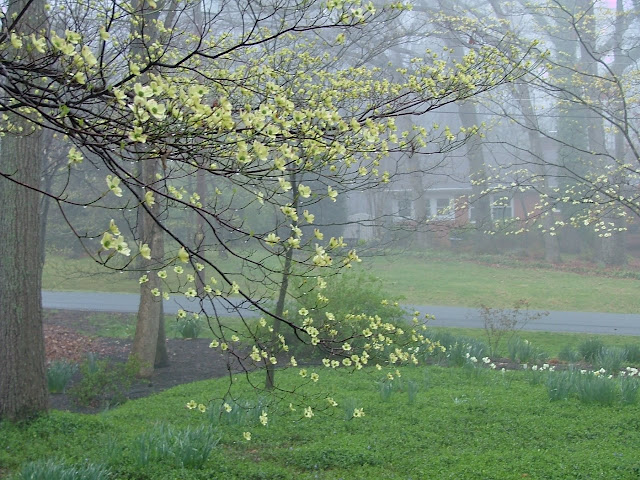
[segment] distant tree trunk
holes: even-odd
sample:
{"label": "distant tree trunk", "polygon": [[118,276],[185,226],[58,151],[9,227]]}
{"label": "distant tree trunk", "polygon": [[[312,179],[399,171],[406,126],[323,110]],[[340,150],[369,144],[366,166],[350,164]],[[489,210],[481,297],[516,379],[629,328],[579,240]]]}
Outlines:
{"label": "distant tree trunk", "polygon": [[[154,296],[152,292],[155,288],[160,292],[162,288],[161,280],[156,274],[154,270],[164,256],[164,246],[162,230],[157,224],[157,219],[159,215],[159,206],[157,202],[154,206],[147,206],[149,212],[141,206],[141,213],[138,218],[140,222],[139,228],[141,243],[147,243],[151,250],[151,259],[141,259],[142,274],[148,270],[148,281],[140,285],[140,300],[135,335],[131,355],[141,362],[138,373],[139,377],[148,377],[152,375],[155,366],[166,366],[168,362],[164,325],[162,296]],[[144,185],[151,185],[155,183],[156,165],[156,159],[147,159],[141,161],[141,177]]]}
{"label": "distant tree trunk", "polygon": [[[39,220],[40,195],[29,188],[39,188],[42,162],[42,130],[34,131],[31,122],[8,111],[6,124],[10,124],[21,131],[22,135],[17,137],[7,132],[2,138],[0,150],[0,171],[21,184],[0,177],[0,223],[2,230],[0,237],[0,419],[22,420],[47,410],[48,396],[45,369],[45,352],[42,322],[41,289],[40,225]],[[36,0],[29,4],[28,0],[17,0],[10,3],[6,15],[9,19],[28,5],[29,9],[22,21],[16,25],[14,32],[28,35],[45,24],[44,2]]]}
{"label": "distant tree trunk", "polygon": [[[599,237],[598,257],[606,265],[618,266],[627,264],[625,237],[621,232],[613,232],[611,236],[605,236]],[[613,61],[610,67],[617,78],[621,78],[631,59],[621,51],[623,43],[623,38],[626,28],[624,4],[623,0],[617,0],[613,55]],[[614,132],[614,149],[616,162],[623,163],[626,156],[625,142],[623,136],[623,132]],[[624,218],[615,211],[609,214],[604,215],[603,220],[606,225],[612,225],[614,229],[622,228],[625,224]],[[596,128],[592,129],[597,133],[596,139],[604,143],[604,131],[602,119],[600,119]],[[618,106],[617,118],[625,118],[623,101],[621,95],[614,99]],[[624,171],[620,171],[612,183],[622,185],[627,183],[625,178],[621,178]],[[594,28],[595,20],[590,17],[588,26]],[[621,129],[628,129],[627,122],[621,122]],[[585,63],[589,57],[585,54]],[[594,41],[591,45],[595,45]]]}
{"label": "distant tree trunk", "polygon": [[[473,248],[476,253],[489,253],[492,249],[493,241],[485,231],[490,230],[492,226],[490,199],[486,194],[482,195],[482,191],[488,188],[483,148],[482,144],[478,136],[474,136],[469,139],[466,144],[470,173],[474,181],[472,184],[472,214],[470,219],[474,224],[476,231]],[[480,125],[477,112],[476,106],[470,102],[466,101],[459,105],[459,115],[462,125],[467,128]]]}
{"label": "distant tree trunk", "polygon": [[[204,255],[205,229],[206,225],[204,219],[201,214],[196,214],[196,220],[195,249],[198,254]],[[199,168],[196,173],[196,193],[200,196],[200,201],[204,202],[207,194],[206,181],[204,171]],[[206,272],[204,268],[195,271],[195,280],[196,290],[199,298],[204,298],[205,294],[204,288]]]}
{"label": "distant tree trunk", "polygon": [[[52,154],[50,148],[54,141],[53,135],[53,131],[45,131],[43,134],[43,151],[41,156],[42,164],[42,180],[43,178],[42,190],[46,192],[50,192],[53,182],[55,172],[58,167],[60,162],[59,158],[52,159]],[[46,233],[48,214],[50,209],[51,201],[50,197],[46,196],[41,196],[40,203],[40,233],[41,237],[40,246],[40,254],[41,262],[43,266],[46,258]]]}
{"label": "distant tree trunk", "polygon": [[[282,318],[284,311],[286,297],[291,274],[293,251],[293,247],[287,247],[281,282],[274,314],[274,322],[272,336],[273,344],[279,344],[278,340],[278,336],[280,329],[280,322],[277,318]],[[265,386],[265,390],[272,390],[275,385],[275,366],[268,361],[266,369]],[[290,175],[290,182],[292,187],[293,197],[292,206],[297,210],[299,204],[297,195],[298,189],[298,184],[295,174]],[[293,226],[297,227],[297,222],[293,221]]]}
{"label": "distant tree trunk", "polygon": [[[286,253],[282,279],[279,290],[278,298],[275,311],[275,317],[281,318],[284,312],[285,303],[291,271],[293,250],[290,246]],[[275,366],[268,361],[266,369],[265,386],[265,390],[272,390],[275,385]],[[276,319],[274,323],[273,330],[274,343],[278,341],[276,339],[280,329],[280,322]]]}
{"label": "distant tree trunk", "polygon": [[[515,89],[516,96],[524,116],[524,121],[528,128],[528,132],[529,142],[535,167],[535,173],[542,177],[541,192],[546,194],[550,193],[549,180],[549,174],[545,160],[542,144],[542,140],[538,123],[538,119],[533,105],[531,92],[526,84],[519,84]],[[552,263],[558,263],[560,260],[560,253],[558,237],[550,234],[555,226],[555,220],[552,210],[542,217],[543,229],[548,233],[543,233],[545,260]]]}

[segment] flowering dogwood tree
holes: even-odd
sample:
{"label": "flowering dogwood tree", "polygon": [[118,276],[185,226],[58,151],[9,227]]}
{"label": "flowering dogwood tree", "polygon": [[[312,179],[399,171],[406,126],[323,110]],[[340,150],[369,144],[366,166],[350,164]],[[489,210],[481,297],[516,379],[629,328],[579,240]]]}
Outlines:
{"label": "flowering dogwood tree", "polygon": [[[103,179],[100,193],[74,204],[112,210],[114,219],[95,231],[75,232],[97,262],[120,270],[138,270],[147,301],[159,303],[171,293],[183,299],[179,316],[206,316],[215,335],[210,347],[228,353],[242,369],[296,364],[281,333],[285,328],[325,352],[324,365],[360,369],[376,354],[379,366],[412,360],[411,352],[393,342],[403,328],[376,317],[314,318],[310,312],[299,312],[295,320],[285,314],[283,280],[292,274],[307,277],[320,304],[327,301],[322,292],[333,270],[360,261],[355,250],[339,237],[325,236],[310,208],[320,200],[335,201],[346,188],[363,188],[391,181],[391,173],[381,170],[379,162],[393,151],[419,152],[435,144],[444,146],[476,133],[470,128],[455,138],[448,129],[397,131],[396,117],[425,114],[441,106],[482,93],[522,75],[530,65],[524,61],[526,52],[485,47],[453,61],[429,53],[395,72],[392,81],[382,68],[346,62],[343,46],[372,34],[368,25],[389,25],[408,8],[399,2],[377,7],[371,2],[284,0],[276,2],[228,1],[205,3],[179,0],[93,1],[42,5],[41,0],[30,0],[13,6],[4,19],[0,96],[4,135],[28,143],[31,131],[52,130],[66,143],[69,175],[76,169],[98,168]],[[134,352],[149,375],[156,356],[158,316],[152,315],[138,324]],[[39,191],[38,183],[22,179],[16,172],[39,167],[35,158],[15,166],[5,161],[0,166],[1,184]],[[227,325],[219,315],[241,306],[253,309],[262,319]],[[43,21],[29,29],[22,28],[33,9],[47,7],[51,29]],[[2,321],[2,329],[22,322],[17,308],[10,308]],[[248,208],[270,221],[252,222],[241,214]],[[198,225],[198,235],[178,225],[194,217]],[[70,200],[58,192],[54,199],[63,211]],[[3,384],[2,397],[10,396],[13,384]],[[279,294],[275,309],[264,301]],[[219,255],[220,247],[233,262],[225,262]],[[417,344],[429,344],[427,339],[413,335]],[[143,218],[136,229],[133,215]]]}

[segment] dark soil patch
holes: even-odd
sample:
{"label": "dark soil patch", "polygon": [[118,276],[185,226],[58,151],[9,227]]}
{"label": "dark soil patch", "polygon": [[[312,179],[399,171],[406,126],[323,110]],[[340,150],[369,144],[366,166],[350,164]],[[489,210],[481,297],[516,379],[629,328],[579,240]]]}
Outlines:
{"label": "dark soil patch", "polygon": [[[209,348],[210,339],[167,339],[167,347],[169,358],[169,366],[156,369],[152,377],[135,383],[127,395],[131,399],[145,397],[181,384],[220,377],[228,374],[230,368],[227,356]],[[132,341],[123,339],[99,337],[87,335],[91,330],[87,317],[93,312],[56,310],[46,312],[44,326],[47,362],[59,359],[67,359],[76,362],[81,362],[89,352],[95,353],[101,359],[117,362],[126,362],[130,353]],[[52,394],[49,398],[49,408],[79,412],[92,413],[101,411],[105,406],[85,407],[76,405],[68,394]],[[75,382],[81,377],[77,374]]]}

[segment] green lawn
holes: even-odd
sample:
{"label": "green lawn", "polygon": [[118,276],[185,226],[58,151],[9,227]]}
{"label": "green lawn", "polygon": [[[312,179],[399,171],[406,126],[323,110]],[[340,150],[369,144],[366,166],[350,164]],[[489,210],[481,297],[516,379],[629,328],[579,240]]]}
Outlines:
{"label": "green lawn", "polygon": [[[112,478],[125,479],[423,479],[597,479],[637,479],[640,475],[640,408],[638,404],[605,406],[581,403],[575,399],[551,402],[543,385],[530,385],[524,373],[433,367],[403,367],[390,396],[382,396],[379,384],[383,374],[372,369],[351,374],[320,368],[321,380],[297,390],[297,395],[272,404],[273,398],[248,388],[245,377],[237,377],[233,388],[241,402],[263,402],[257,412],[230,422],[209,413],[220,408],[219,400],[206,414],[184,408],[189,400],[206,403],[208,399],[222,396],[230,384],[228,379],[188,384],[94,416],[57,412],[23,425],[0,424],[0,473],[14,472],[27,461],[52,458],[72,464],[101,463],[112,469]],[[212,426],[220,442],[201,469],[181,469],[168,453],[144,465],[145,438],[160,431],[160,423],[178,435],[188,427]],[[328,394],[339,404],[336,408],[316,409],[312,419],[303,416],[305,402],[321,405]],[[296,370],[278,373],[281,387],[292,386],[300,378]],[[269,416],[267,427],[260,424],[257,417],[264,410]],[[363,408],[364,417],[352,419],[353,408]],[[289,398],[301,400],[294,411],[289,410]],[[243,432],[251,432],[251,441],[243,439]],[[416,392],[411,401],[409,389]]]}
{"label": "green lawn", "polygon": [[580,274],[549,269],[521,266],[487,265],[467,260],[441,259],[419,256],[405,255],[389,257],[374,257],[364,261],[364,268],[384,280],[386,290],[392,295],[401,295],[405,297],[404,302],[411,304],[477,307],[482,303],[495,308],[511,307],[518,299],[527,299],[532,309],[575,311],[595,311],[625,313],[640,313],[640,303],[638,296],[640,281],[635,279],[610,277],[594,274]]}
{"label": "green lawn", "polygon": [[[383,280],[386,293],[391,297],[402,296],[405,303],[412,304],[477,307],[482,304],[497,308],[511,307],[518,299],[527,299],[532,309],[579,311],[597,311],[621,313],[640,313],[640,303],[638,299],[639,279],[606,276],[598,269],[580,274],[545,268],[536,268],[520,264],[511,265],[479,263],[468,259],[458,259],[452,256],[406,254],[365,259],[359,269],[365,269]],[[134,293],[138,291],[138,274],[110,272],[89,260],[69,260],[50,255],[45,266],[43,284],[44,289],[63,290],[78,290]],[[230,260],[223,260],[226,269],[234,270]]]}

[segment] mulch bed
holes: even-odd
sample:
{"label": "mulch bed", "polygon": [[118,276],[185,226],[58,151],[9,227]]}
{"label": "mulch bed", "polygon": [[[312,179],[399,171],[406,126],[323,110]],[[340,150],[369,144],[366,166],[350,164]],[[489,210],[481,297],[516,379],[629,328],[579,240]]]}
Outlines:
{"label": "mulch bed", "polygon": [[[80,363],[90,351],[97,354],[99,358],[124,363],[128,358],[132,341],[123,339],[99,337],[91,335],[91,326],[86,318],[93,312],[56,310],[46,312],[44,323],[46,354],[47,362],[62,359],[66,359]],[[167,347],[169,358],[169,367],[156,368],[151,378],[134,384],[128,394],[129,399],[145,397],[181,384],[220,377],[228,374],[227,357],[220,353],[209,348],[210,339],[167,339]],[[49,396],[50,409],[68,410],[76,412],[91,413],[102,411],[103,406],[85,407],[76,405],[67,394],[53,394]]]}

